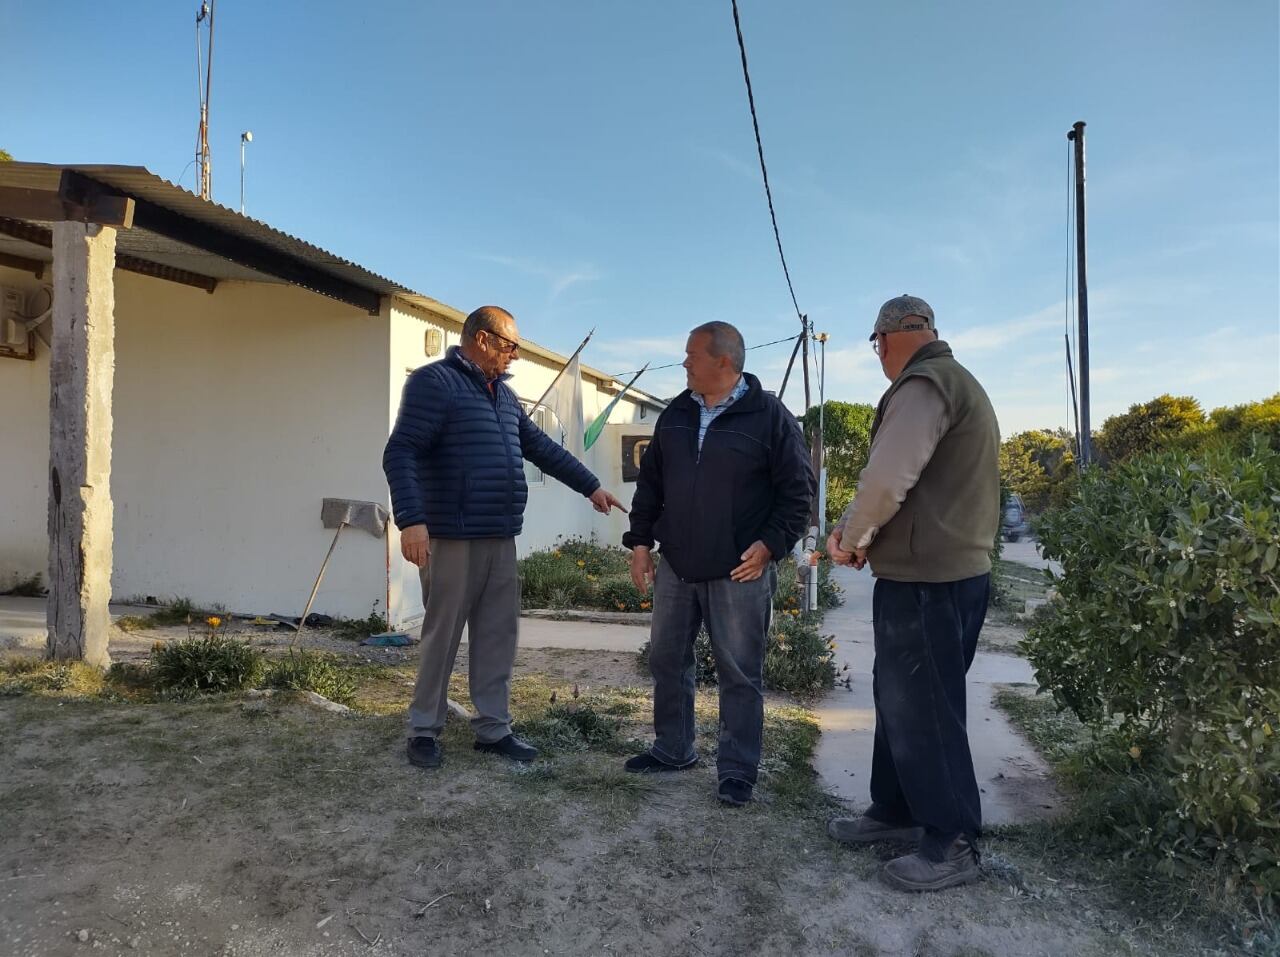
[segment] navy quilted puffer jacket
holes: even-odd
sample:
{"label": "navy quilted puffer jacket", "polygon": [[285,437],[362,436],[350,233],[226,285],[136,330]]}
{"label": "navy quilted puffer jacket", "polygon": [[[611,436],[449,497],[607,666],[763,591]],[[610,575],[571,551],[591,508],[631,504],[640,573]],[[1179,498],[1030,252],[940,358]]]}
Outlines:
{"label": "navy quilted puffer jacket", "polygon": [[400,529],[425,523],[431,536],[449,539],[506,538],[520,534],[528,492],[523,469],[524,458],[585,497],[601,486],[595,475],[532,422],[503,376],[490,389],[479,370],[461,356],[455,345],[442,360],[416,369],[406,382],[397,419],[384,451],[383,466],[390,488],[394,519]]}

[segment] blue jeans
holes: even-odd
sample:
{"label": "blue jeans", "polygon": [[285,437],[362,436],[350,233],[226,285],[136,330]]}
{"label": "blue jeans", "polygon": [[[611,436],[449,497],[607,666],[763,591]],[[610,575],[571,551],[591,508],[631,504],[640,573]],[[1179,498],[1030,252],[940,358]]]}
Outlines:
{"label": "blue jeans", "polygon": [[696,760],[695,698],[696,674],[694,643],[701,626],[706,624],[716,663],[719,691],[719,736],[717,763],[719,780],[733,778],[755,785],[761,753],[763,726],[763,661],[777,579],[776,565],[771,562],[757,581],[740,583],[727,578],[695,583],[683,582],[665,561],[658,566],[654,590],[654,603],[649,660],[654,683],[654,719],[655,741],[649,753],[666,764],[680,767]]}
{"label": "blue jeans", "polygon": [[990,575],[945,583],[912,583],[877,579],[873,597],[875,659],[873,681],[876,721],[868,816],[885,823],[923,826],[922,854],[937,862],[961,834],[975,841],[981,828],[980,800],[967,736],[965,675],[972,662],[989,601]]}

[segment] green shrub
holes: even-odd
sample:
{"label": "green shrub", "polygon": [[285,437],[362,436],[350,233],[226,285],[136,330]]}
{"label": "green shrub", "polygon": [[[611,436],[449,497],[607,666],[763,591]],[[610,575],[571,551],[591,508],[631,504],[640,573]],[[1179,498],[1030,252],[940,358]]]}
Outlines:
{"label": "green shrub", "polygon": [[569,565],[581,569],[584,573],[600,577],[629,573],[630,563],[630,552],[617,546],[604,546],[597,543],[594,539],[586,540],[577,537],[559,541],[550,553],[555,557],[564,559]]}
{"label": "green shrub", "polygon": [[628,576],[624,578],[620,577],[598,582],[596,590],[596,603],[600,608],[610,611],[641,612],[648,611],[652,608],[651,594],[640,592]]}
{"label": "green shrub", "polygon": [[268,669],[265,683],[267,687],[283,690],[310,691],[342,704],[350,704],[355,698],[356,683],[353,677],[344,670],[335,656],[315,652],[290,650],[285,657],[271,663]]}
{"label": "green shrub", "polygon": [[37,572],[27,578],[18,580],[7,592],[0,593],[18,597],[42,597],[46,595],[47,591],[44,586],[42,573]]}
{"label": "green shrub", "polygon": [[218,634],[196,637],[152,645],[151,664],[156,685],[160,688],[181,694],[191,692],[221,692],[234,691],[255,686],[262,678],[265,668],[263,654],[246,643]]}
{"label": "green shrub", "polygon": [[521,584],[521,602],[523,608],[564,608],[587,607],[593,596],[593,584],[576,565],[551,551],[534,552],[519,562],[519,572]]}
{"label": "green shrub", "polygon": [[1130,818],[1119,822],[1134,847],[1160,853],[1160,869],[1173,873],[1186,861],[1205,858],[1253,884],[1257,895],[1274,903],[1280,893],[1280,566],[1280,453],[1259,442],[1244,456],[1217,451],[1195,460],[1180,452],[1137,457],[1085,475],[1073,505],[1046,513],[1040,529],[1044,555],[1061,563],[1064,571],[1050,616],[1034,625],[1024,646],[1040,684],[1090,726],[1116,768],[1132,767],[1160,780],[1165,802],[1132,805]]}

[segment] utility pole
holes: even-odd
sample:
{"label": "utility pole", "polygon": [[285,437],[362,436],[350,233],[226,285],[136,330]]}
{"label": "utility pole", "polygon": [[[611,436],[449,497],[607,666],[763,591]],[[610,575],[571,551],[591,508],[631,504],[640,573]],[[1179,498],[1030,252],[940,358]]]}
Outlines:
{"label": "utility pole", "polygon": [[825,347],[828,340],[828,333],[816,333],[813,338],[819,345],[820,352],[819,365],[819,420],[817,461],[818,465],[817,478],[818,483],[817,510],[819,537],[825,528],[825,512],[827,500],[827,472],[825,466]]}
{"label": "utility pole", "polygon": [[204,94],[201,104],[197,154],[196,158],[199,170],[200,196],[206,200],[211,200],[211,162],[208,135],[209,129],[209,101],[210,97],[213,47],[214,9],[217,0],[208,0],[207,4],[202,3],[196,19],[197,25],[204,19],[207,13],[209,24],[208,46],[204,80],[205,84]]}
{"label": "utility pole", "polygon": [[1087,467],[1093,459],[1090,417],[1090,376],[1086,250],[1085,122],[1079,120],[1066,135],[1074,144],[1077,247],[1077,277],[1079,374],[1080,440],[1081,467]]}

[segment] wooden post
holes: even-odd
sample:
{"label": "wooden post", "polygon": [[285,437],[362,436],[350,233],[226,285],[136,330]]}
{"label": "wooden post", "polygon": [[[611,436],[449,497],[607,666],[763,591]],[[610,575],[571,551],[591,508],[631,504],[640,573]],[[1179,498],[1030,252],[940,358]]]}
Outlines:
{"label": "wooden post", "polygon": [[50,446],[48,656],[54,659],[80,659],[103,668],[109,664],[108,643],[112,561],[113,508],[110,492],[114,350],[114,295],[113,276],[117,231],[113,226],[67,221],[53,223],[53,274],[54,288],[50,382]]}

